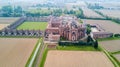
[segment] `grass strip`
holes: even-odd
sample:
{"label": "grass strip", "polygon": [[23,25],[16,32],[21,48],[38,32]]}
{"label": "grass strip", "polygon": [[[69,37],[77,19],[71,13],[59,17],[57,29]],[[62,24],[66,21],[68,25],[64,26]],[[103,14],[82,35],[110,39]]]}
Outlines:
{"label": "grass strip", "polygon": [[70,50],[74,51],[72,50],[77,51],[101,51],[101,50],[98,46],[98,49],[96,49],[92,46],[57,46],[57,48],[55,49],[60,50]]}
{"label": "grass strip", "polygon": [[115,59],[112,55],[112,53],[111,55],[108,51],[107,53],[107,50],[106,50],[100,46],[99,46],[103,52],[104,52],[114,65],[116,67],[120,67],[119,62],[118,63],[117,59]]}
{"label": "grass strip", "polygon": [[38,61],[41,61],[37,58],[41,55],[39,55],[41,51],[44,44],[43,45],[43,40],[41,43],[40,50],[39,48],[38,53],[33,64],[33,67],[35,67],[36,66]]}
{"label": "grass strip", "polygon": [[[25,67],[29,67],[29,65],[32,59],[37,47],[42,40],[42,38],[40,38],[37,43],[34,49],[33,49],[32,53],[29,58],[25,66]],[[33,62],[32,64],[34,64]],[[34,59],[34,61],[35,61],[35,60]]]}
{"label": "grass strip", "polygon": [[120,67],[120,63],[119,60],[114,57],[113,54],[109,53],[110,55],[116,62],[119,66]]}
{"label": "grass strip", "polygon": [[117,52],[111,52],[111,54],[120,54],[120,51],[115,51]]}
{"label": "grass strip", "polygon": [[47,47],[46,46],[43,54],[42,59],[40,63],[39,67],[44,67],[44,63],[45,63],[48,51]]}

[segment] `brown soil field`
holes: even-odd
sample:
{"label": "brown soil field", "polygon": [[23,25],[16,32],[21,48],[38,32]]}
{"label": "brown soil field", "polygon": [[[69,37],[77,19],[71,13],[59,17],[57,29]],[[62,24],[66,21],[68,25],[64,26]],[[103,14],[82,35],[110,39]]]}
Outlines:
{"label": "brown soil field", "polygon": [[0,24],[0,30],[1,30],[9,25],[10,24]]}
{"label": "brown soil field", "polygon": [[115,54],[114,56],[116,57],[119,62],[120,62],[120,54]]}
{"label": "brown soil field", "polygon": [[86,17],[95,18],[103,18],[103,17],[92,10],[87,8],[82,8],[83,12],[83,13]]}
{"label": "brown soil field", "polygon": [[97,10],[99,11],[105,15],[110,16],[108,17],[119,18],[120,20],[120,11],[118,10]]}
{"label": "brown soil field", "polygon": [[104,53],[100,52],[85,51],[62,51],[52,50],[48,52],[45,64],[44,63],[44,67],[114,67],[112,63]]}
{"label": "brown soil field", "polygon": [[0,38],[0,67],[25,67],[25,65],[27,62],[27,61],[29,58],[36,44],[38,39],[33,38],[35,39],[21,38]]}
{"label": "brown soil field", "polygon": [[109,32],[116,33],[120,33],[120,29],[119,31],[120,28],[120,25],[114,22],[106,20],[92,20],[86,19],[82,19],[82,21],[88,24],[98,24],[104,29]]}
{"label": "brown soil field", "polygon": [[0,17],[0,24],[9,24],[13,23],[19,19],[19,17],[10,17],[8,18],[4,17]]}
{"label": "brown soil field", "polygon": [[101,45],[103,45],[101,46],[107,50],[107,51],[112,52],[120,51],[120,40],[112,40],[110,41],[102,41],[98,43]]}

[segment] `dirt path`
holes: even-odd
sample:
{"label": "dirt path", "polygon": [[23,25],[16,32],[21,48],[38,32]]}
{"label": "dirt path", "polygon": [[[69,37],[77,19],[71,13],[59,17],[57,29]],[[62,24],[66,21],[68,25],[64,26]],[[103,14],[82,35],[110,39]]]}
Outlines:
{"label": "dirt path", "polygon": [[38,52],[35,63],[34,62],[34,67],[39,67],[39,65],[41,61],[43,54],[44,50],[46,46],[43,41],[41,45],[41,46]]}

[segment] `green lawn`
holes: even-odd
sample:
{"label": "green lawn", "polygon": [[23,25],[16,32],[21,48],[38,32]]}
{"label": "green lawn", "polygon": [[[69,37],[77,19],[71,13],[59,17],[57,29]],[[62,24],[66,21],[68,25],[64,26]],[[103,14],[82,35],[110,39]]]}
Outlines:
{"label": "green lawn", "polygon": [[17,30],[22,30],[20,29],[27,30],[45,30],[47,26],[48,23],[46,22],[24,22],[24,23],[19,26],[18,26]]}
{"label": "green lawn", "polygon": [[100,51],[101,49],[100,48],[96,49],[92,46],[57,46],[57,50],[73,50],[71,51],[75,50],[76,52],[76,50],[81,51]]}

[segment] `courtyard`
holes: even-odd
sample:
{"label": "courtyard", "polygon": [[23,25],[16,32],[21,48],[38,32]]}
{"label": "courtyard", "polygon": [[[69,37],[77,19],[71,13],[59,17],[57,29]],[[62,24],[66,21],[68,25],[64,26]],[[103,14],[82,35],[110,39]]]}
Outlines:
{"label": "courtyard", "polygon": [[25,22],[16,28],[19,30],[45,30],[47,26],[48,23],[46,22]]}

